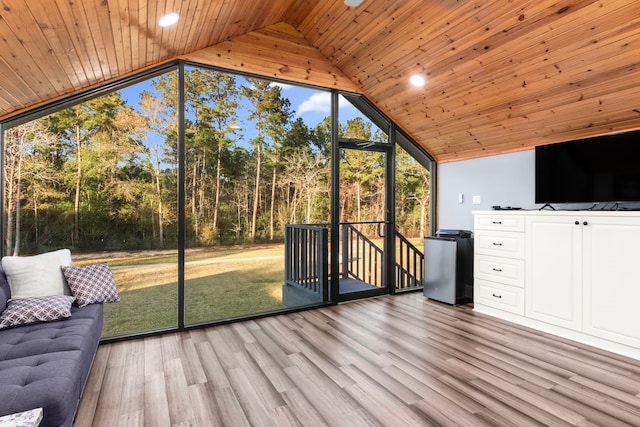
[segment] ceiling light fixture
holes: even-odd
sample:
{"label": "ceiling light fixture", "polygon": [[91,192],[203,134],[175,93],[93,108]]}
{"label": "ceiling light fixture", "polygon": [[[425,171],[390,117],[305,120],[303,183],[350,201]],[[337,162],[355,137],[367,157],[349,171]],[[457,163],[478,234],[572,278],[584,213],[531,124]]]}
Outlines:
{"label": "ceiling light fixture", "polygon": [[166,27],[176,24],[179,19],[179,15],[176,13],[170,13],[163,16],[159,19],[158,24],[162,27]]}
{"label": "ceiling light fixture", "polygon": [[425,79],[422,75],[418,74],[415,74],[411,76],[409,80],[411,85],[415,86],[416,87],[421,87],[425,85],[426,81]]}
{"label": "ceiling light fixture", "polygon": [[360,5],[364,0],[344,0],[345,5],[349,7],[356,7]]}

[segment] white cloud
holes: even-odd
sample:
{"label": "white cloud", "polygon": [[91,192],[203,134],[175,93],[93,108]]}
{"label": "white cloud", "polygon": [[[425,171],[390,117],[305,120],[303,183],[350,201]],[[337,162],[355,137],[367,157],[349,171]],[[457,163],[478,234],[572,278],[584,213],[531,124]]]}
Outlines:
{"label": "white cloud", "polygon": [[287,84],[280,82],[272,82],[273,85],[281,87],[281,88],[283,91],[286,90],[291,89],[295,86],[288,84]]}
{"label": "white cloud", "polygon": [[310,97],[306,99],[298,106],[297,111],[298,115],[301,115],[307,112],[316,112],[326,114],[330,114],[331,108],[331,93],[327,92],[319,92],[311,95]]}

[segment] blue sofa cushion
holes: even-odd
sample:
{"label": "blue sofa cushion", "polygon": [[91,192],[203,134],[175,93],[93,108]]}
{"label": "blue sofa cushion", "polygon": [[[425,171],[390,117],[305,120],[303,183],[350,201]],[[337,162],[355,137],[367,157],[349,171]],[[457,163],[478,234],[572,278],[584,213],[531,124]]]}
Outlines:
{"label": "blue sofa cushion", "polygon": [[43,407],[43,422],[40,427],[67,425],[71,425],[73,415],[75,411],[82,388],[81,378],[78,373],[83,363],[83,359],[86,355],[79,351],[69,351],[58,353],[47,353],[23,358],[0,361],[0,414],[6,414],[25,411],[39,407]]}
{"label": "blue sofa cushion", "polygon": [[43,323],[24,325],[17,327],[2,330],[0,334],[0,360],[6,360],[46,353],[74,350],[91,351],[97,346],[102,329],[103,319],[103,308],[101,304],[95,304],[81,308],[71,307],[71,317],[63,320]]}

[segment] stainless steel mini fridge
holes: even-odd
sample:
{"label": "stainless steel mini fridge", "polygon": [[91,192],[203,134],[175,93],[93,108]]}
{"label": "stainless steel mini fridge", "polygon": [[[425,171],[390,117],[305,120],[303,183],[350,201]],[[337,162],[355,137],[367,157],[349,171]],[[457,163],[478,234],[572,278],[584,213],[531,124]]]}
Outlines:
{"label": "stainless steel mini fridge", "polygon": [[466,303],[473,301],[473,243],[472,232],[465,230],[438,230],[435,236],[426,237],[424,241],[424,261],[423,290],[424,296],[430,299],[454,305]]}

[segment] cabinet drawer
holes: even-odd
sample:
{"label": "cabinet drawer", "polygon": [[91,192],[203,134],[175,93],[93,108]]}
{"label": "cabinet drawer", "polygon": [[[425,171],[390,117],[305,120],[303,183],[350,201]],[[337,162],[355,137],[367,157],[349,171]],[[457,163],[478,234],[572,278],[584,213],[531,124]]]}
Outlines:
{"label": "cabinet drawer", "polygon": [[524,289],[483,280],[475,280],[474,289],[474,302],[480,304],[516,314],[520,315],[524,315]]}
{"label": "cabinet drawer", "polygon": [[519,232],[523,232],[525,227],[524,215],[497,215],[476,215],[474,218],[474,229],[477,230],[513,231]]}
{"label": "cabinet drawer", "polygon": [[474,276],[478,278],[518,287],[524,287],[524,261],[516,259],[483,255],[477,255],[474,261]]}
{"label": "cabinet drawer", "polygon": [[507,257],[519,259],[524,259],[524,233],[489,231],[481,231],[476,233],[474,245],[476,254],[481,254],[502,257]]}

